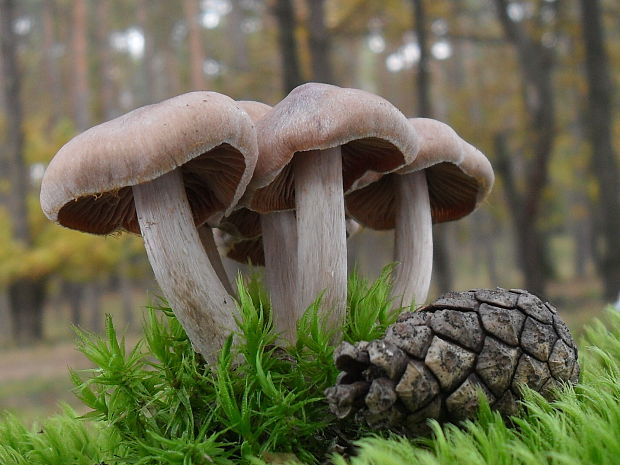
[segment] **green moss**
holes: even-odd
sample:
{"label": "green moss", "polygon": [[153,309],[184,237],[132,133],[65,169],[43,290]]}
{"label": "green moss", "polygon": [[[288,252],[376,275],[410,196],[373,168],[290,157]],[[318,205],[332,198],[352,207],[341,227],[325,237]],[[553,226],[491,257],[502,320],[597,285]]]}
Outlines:
{"label": "green moss", "polygon": [[[315,301],[299,323],[299,337],[295,346],[278,349],[264,292],[255,280],[245,285],[239,283],[240,304],[239,330],[233,347],[232,338],[220,354],[218,365],[211,371],[193,351],[184,332],[168,308],[151,308],[146,315],[144,339],[129,349],[108,317],[105,338],[79,331],[79,348],[97,368],[72,374],[78,397],[91,411],[79,420],[70,410],[29,431],[8,415],[0,425],[0,463],[5,464],[214,464],[262,464],[274,453],[287,453],[306,464],[320,463],[337,433],[359,438],[359,454],[349,460],[352,465],[419,463],[424,464],[612,464],[620,454],[620,354],[620,315],[610,310],[605,323],[595,323],[587,329],[582,352],[583,379],[576,388],[564,387],[553,404],[527,390],[522,414],[508,425],[484,403],[477,420],[457,426],[432,423],[434,437],[413,441],[396,437],[378,437],[360,425],[338,423],[329,413],[321,392],[336,380],[329,334],[324,328]],[[355,276],[350,283],[348,319],[344,331],[347,341],[377,338],[396,317],[389,304],[388,270],[376,283],[368,283]],[[335,465],[348,463],[343,457],[334,457]]]}

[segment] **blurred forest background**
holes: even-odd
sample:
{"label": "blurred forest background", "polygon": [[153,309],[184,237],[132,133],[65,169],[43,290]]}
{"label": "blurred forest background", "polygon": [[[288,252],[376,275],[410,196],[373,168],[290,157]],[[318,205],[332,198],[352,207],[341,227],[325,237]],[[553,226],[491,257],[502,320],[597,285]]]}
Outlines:
{"label": "blurred forest background", "polygon": [[[435,258],[432,297],[445,290],[479,287],[524,287],[555,303],[575,329],[618,298],[620,287],[620,123],[618,89],[620,78],[620,2],[614,0],[161,0],[0,0],[0,409],[9,408],[34,416],[60,398],[70,399],[65,365],[84,365],[71,348],[71,323],[99,333],[107,312],[133,337],[139,332],[142,308],[159,295],[140,238],[126,234],[107,237],[88,236],[53,225],[40,212],[38,197],[42,173],[55,152],[76,133],[140,106],[196,89],[214,90],[239,99],[276,103],[301,82],[318,81],[363,89],[383,96],[409,116],[426,116],[445,121],[490,158],[498,178],[492,195],[477,212],[458,222],[435,226]],[[392,260],[392,235],[364,230],[349,240],[350,264],[370,278]],[[236,274],[236,265],[227,261],[228,271]]]}

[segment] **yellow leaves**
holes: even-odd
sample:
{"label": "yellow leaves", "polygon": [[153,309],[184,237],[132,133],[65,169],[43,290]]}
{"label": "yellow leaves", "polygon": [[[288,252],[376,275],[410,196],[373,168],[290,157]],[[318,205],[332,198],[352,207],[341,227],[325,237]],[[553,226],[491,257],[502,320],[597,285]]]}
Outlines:
{"label": "yellow leaves", "polygon": [[144,253],[139,239],[128,234],[120,234],[108,236],[95,236],[64,228],[50,222],[39,211],[35,211],[36,206],[34,200],[31,204],[31,222],[34,239],[31,248],[11,238],[11,222],[7,209],[0,209],[0,287],[20,277],[41,277],[54,273],[73,280],[84,281],[110,273],[117,267],[123,255]]}
{"label": "yellow leaves", "polygon": [[37,115],[27,119],[24,123],[25,149],[25,158],[28,163],[47,163],[54,155],[75,133],[75,129],[72,122],[68,119],[60,120],[52,129],[48,128],[48,118],[44,115]]}

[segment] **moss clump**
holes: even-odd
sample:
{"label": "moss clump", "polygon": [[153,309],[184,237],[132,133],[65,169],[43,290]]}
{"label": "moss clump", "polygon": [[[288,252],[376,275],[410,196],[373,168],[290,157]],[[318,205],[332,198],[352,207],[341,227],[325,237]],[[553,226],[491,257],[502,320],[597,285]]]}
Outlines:
{"label": "moss clump", "polygon": [[[147,314],[144,339],[129,350],[108,318],[105,338],[80,332],[80,348],[97,368],[72,374],[78,395],[91,410],[83,420],[70,411],[28,431],[10,416],[0,422],[0,463],[8,465],[38,464],[259,464],[272,460],[273,453],[288,453],[306,464],[322,464],[338,437],[361,438],[356,455],[347,459],[335,455],[331,463],[356,465],[416,463],[427,464],[613,464],[620,453],[620,370],[620,314],[610,311],[605,325],[597,322],[588,328],[582,350],[583,364],[582,384],[560,388],[556,401],[550,403],[534,392],[526,391],[522,411],[508,423],[483,402],[477,419],[457,426],[430,422],[432,437],[413,441],[393,436],[378,437],[360,425],[338,422],[329,414],[322,390],[335,382],[336,374],[330,337],[317,317],[316,304],[310,308],[301,322],[297,345],[284,349],[276,347],[265,298],[255,283],[240,287],[241,303],[240,330],[235,348],[230,343],[221,354],[218,365],[212,372],[200,361],[169,309],[150,309]],[[356,278],[350,285],[349,310],[345,338],[349,343],[379,337],[397,316],[390,310],[387,273],[373,285]]]}

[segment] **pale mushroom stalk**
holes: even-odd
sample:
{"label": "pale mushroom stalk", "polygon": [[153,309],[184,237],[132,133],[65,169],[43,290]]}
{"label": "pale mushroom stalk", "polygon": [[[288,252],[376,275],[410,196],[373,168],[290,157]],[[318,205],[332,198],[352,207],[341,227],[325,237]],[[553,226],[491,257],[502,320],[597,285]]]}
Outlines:
{"label": "pale mushroom stalk", "polygon": [[180,170],[176,169],[149,182],[133,186],[133,192],[136,210],[148,257],[158,282],[193,344],[195,349],[211,364],[216,363],[216,353],[223,345],[226,339],[236,327],[233,315],[236,311],[236,304],[233,298],[226,292],[210,262],[200,240],[189,206]]}
{"label": "pale mushroom stalk", "polygon": [[296,258],[297,244],[296,217],[293,211],[289,210],[262,214],[260,218],[263,238],[263,247],[265,258],[265,284],[270,293],[274,326],[285,340],[293,343],[296,339],[296,318],[291,315],[291,309],[297,308],[297,262]]}
{"label": "pale mushroom stalk", "polygon": [[337,147],[298,153],[294,161],[295,195],[297,222],[299,299],[296,311],[295,320],[323,292],[322,306],[326,311],[331,329],[341,328],[345,319],[347,292],[347,259],[341,149]]}
{"label": "pale mushroom stalk", "polygon": [[213,268],[226,291],[231,295],[237,295],[231,284],[217,248],[213,234],[213,229],[206,224],[203,224],[198,230],[199,237],[205,251]]}
{"label": "pale mushroom stalk", "polygon": [[392,293],[396,304],[407,306],[412,304],[420,305],[424,303],[427,297],[431,279],[433,255],[432,224],[431,208],[425,170],[394,177],[397,184],[397,207],[395,223],[395,243],[394,250],[396,265]]}

